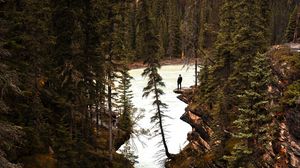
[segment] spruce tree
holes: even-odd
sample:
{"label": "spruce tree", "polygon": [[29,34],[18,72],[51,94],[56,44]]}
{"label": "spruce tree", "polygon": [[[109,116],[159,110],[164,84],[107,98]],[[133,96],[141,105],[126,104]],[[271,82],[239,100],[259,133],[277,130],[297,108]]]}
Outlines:
{"label": "spruce tree", "polygon": [[[272,117],[268,107],[270,100],[267,89],[272,82],[271,71],[265,55],[261,54],[257,54],[254,59],[253,64],[253,68],[250,72],[245,72],[249,79],[250,85],[248,89],[243,91],[238,97],[241,103],[238,106],[238,117],[233,123],[234,126],[239,129],[233,134],[234,138],[238,139],[238,143],[234,147],[232,154],[231,160],[229,163],[232,168],[238,165],[249,166],[250,164],[254,165],[257,164],[264,165],[264,161],[261,157],[264,153],[268,152],[267,148],[272,139],[271,138],[272,134],[271,127]],[[258,163],[253,163],[254,160],[259,161]]]}
{"label": "spruce tree", "polygon": [[[270,135],[263,131],[270,130],[270,114],[267,108],[267,104],[269,100],[267,96],[267,86],[271,83],[270,72],[265,55],[258,54],[265,52],[267,47],[269,37],[268,30],[268,23],[265,22],[269,19],[268,1],[243,1],[237,2],[230,0],[225,0],[222,6],[220,16],[220,29],[215,48],[215,54],[212,58],[214,62],[206,61],[204,67],[201,72],[201,84],[199,87],[199,93],[202,97],[196,97],[197,102],[201,107],[204,105],[210,107],[210,114],[213,119],[213,124],[214,134],[212,139],[216,141],[221,139],[221,143],[213,146],[213,151],[217,159],[223,159],[228,160],[228,167],[248,166],[251,161],[259,158],[265,150],[265,146],[270,140]],[[260,146],[256,152],[251,146]],[[228,148],[227,145],[233,143],[234,148]],[[260,83],[256,82],[260,77],[264,82]],[[261,95],[258,99],[252,100],[256,95]],[[256,140],[260,137],[265,140]],[[264,124],[264,127],[259,126]],[[265,133],[265,136],[261,135]]]}
{"label": "spruce tree", "polygon": [[182,28],[182,49],[184,53],[185,56],[189,58],[197,58],[200,50],[200,1],[195,1],[193,4],[192,2],[188,5],[186,5],[186,10],[183,21]]}
{"label": "spruce tree", "polygon": [[[216,64],[214,66],[214,71],[215,77],[217,77],[216,81],[218,81],[221,83],[228,78],[233,69],[233,65],[231,65],[235,62],[236,58],[235,59],[232,53],[233,45],[233,38],[232,36],[235,29],[234,25],[235,23],[233,11],[233,7],[234,3],[232,0],[226,0],[224,3],[220,12],[221,17],[220,24],[220,29],[218,35],[218,37],[216,43],[216,49],[217,51],[215,60]],[[221,78],[226,78],[224,79]]]}
{"label": "spruce tree", "polygon": [[232,34],[233,45],[231,51],[232,55],[233,53],[234,67],[235,67],[229,77],[228,82],[230,86],[231,90],[229,90],[230,94],[234,95],[238,92],[247,88],[248,84],[247,76],[243,75],[242,76],[243,72],[248,72],[252,67],[253,63],[253,59],[258,52],[262,53],[266,52],[267,40],[265,36],[266,27],[262,26],[260,21],[262,16],[261,11],[258,5],[257,1],[247,1],[247,2],[243,0],[238,3],[234,5],[233,11],[235,15],[235,20],[234,31]]}
{"label": "spruce tree", "polygon": [[[76,164],[73,159],[69,159],[65,160],[64,158],[75,158],[73,152],[74,148],[73,144],[77,140],[73,140],[75,131],[78,135],[76,136],[82,136],[82,132],[76,132],[74,129],[74,117],[77,115],[82,116],[78,113],[79,109],[74,108],[80,94],[77,89],[77,83],[81,78],[81,72],[77,70],[78,59],[76,59],[76,56],[73,51],[72,45],[74,42],[74,32],[76,29],[75,8],[74,3],[69,3],[66,1],[55,1],[53,4],[53,27],[55,36],[57,37],[52,59],[52,64],[53,70],[50,71],[49,82],[49,88],[45,88],[56,96],[51,96],[51,101],[55,102],[55,105],[49,105],[55,113],[53,115],[53,121],[53,126],[59,128],[59,129],[54,132],[55,141],[54,150],[58,151],[57,156],[58,162],[61,167],[75,166]],[[80,124],[82,118],[80,116]],[[79,105],[78,107],[83,107]]]}
{"label": "spruce tree", "polygon": [[201,25],[200,19],[201,21],[201,1],[198,0],[194,2],[190,1],[185,7],[185,11],[183,17],[184,17],[182,27],[181,37],[182,37],[181,43],[182,47],[182,53],[184,57],[187,57],[187,59],[195,59],[195,86],[199,85],[198,84],[198,57],[199,59],[202,53],[203,55],[203,51],[200,44],[201,44],[201,40],[200,35],[201,35],[200,30]]}
{"label": "spruce tree", "polygon": [[154,101],[153,104],[157,110],[151,119],[152,123],[153,121],[159,127],[161,138],[162,136],[162,143],[164,147],[166,156],[169,158],[171,157],[171,154],[169,153],[167,143],[163,126],[163,119],[165,118],[164,109],[168,106],[161,101],[161,97],[164,93],[161,87],[165,86],[160,75],[159,75],[158,71],[160,67],[158,51],[159,51],[159,47],[158,38],[155,33],[153,22],[150,18],[149,7],[149,1],[147,0],[140,1],[141,8],[140,8],[142,16],[141,15],[140,30],[142,34],[143,46],[142,55],[144,59],[144,63],[147,66],[143,72],[141,76],[147,77],[148,81],[147,86],[143,90],[143,97],[147,97],[151,94],[153,94]]}
{"label": "spruce tree", "polygon": [[[51,24],[50,17],[51,19],[50,2],[48,1],[27,0],[22,2],[14,1],[7,1],[1,2],[0,8],[1,17],[0,22],[0,48],[6,48],[9,54],[1,58],[0,62],[5,64],[8,67],[1,67],[2,70],[8,69],[7,74],[1,76],[11,75],[11,71],[15,73],[15,79],[11,77],[10,82],[14,83],[20,80],[19,87],[11,88],[12,94],[6,97],[6,109],[9,107],[10,114],[7,120],[20,126],[28,127],[28,134],[33,135],[32,140],[32,144],[29,151],[40,151],[35,153],[45,150],[45,146],[49,144],[49,136],[46,132],[51,132],[49,124],[50,110],[43,104],[41,95],[44,84],[46,73],[49,68],[50,50],[53,46]],[[18,94],[13,94],[15,89],[20,89]],[[6,87],[10,86],[11,83],[6,83],[9,85],[2,87],[4,92]],[[35,152],[29,152],[28,155],[30,155]],[[0,118],[7,118],[1,116]]]}
{"label": "spruce tree", "polygon": [[288,25],[285,32],[285,38],[286,42],[292,42],[294,39],[294,35],[296,28],[296,20],[297,18],[298,6],[295,6],[295,7],[291,14],[290,15]]}
{"label": "spruce tree", "polygon": [[119,96],[120,97],[118,102],[119,106],[118,108],[121,110],[120,118],[118,124],[119,127],[123,130],[130,136],[131,131],[132,133],[133,122],[131,116],[132,118],[133,109],[133,105],[131,101],[132,97],[133,99],[132,91],[130,90],[131,84],[130,80],[133,78],[129,75],[128,69],[124,68],[124,69],[121,73],[121,79],[119,80],[119,84],[118,88]]}
{"label": "spruce tree", "polygon": [[[271,83],[270,70],[267,65],[266,58],[258,53],[265,53],[268,39],[266,36],[267,27],[263,26],[262,18],[263,14],[261,9],[259,1],[241,1],[235,4],[234,9],[236,23],[235,30],[233,33],[233,42],[234,46],[232,50],[236,59],[235,66],[236,67],[230,76],[228,82],[233,89],[231,89],[228,95],[231,100],[231,106],[236,108],[229,109],[235,114],[234,121],[232,122],[233,130],[232,137],[238,141],[235,144],[230,156],[225,157],[229,162],[229,167],[244,166],[250,166],[256,164],[251,161],[259,158],[258,157],[262,155],[261,151],[265,148],[261,147],[268,143],[259,141],[258,134],[262,137],[260,133],[265,134],[259,128],[262,124],[267,130],[270,115],[266,107],[269,100],[267,96],[267,86]],[[251,11],[256,15],[250,15]],[[258,145],[260,150],[255,149]],[[264,15],[268,15],[265,12]]]}
{"label": "spruce tree", "polygon": [[270,45],[271,43],[271,15],[272,13],[271,8],[271,4],[270,0],[258,0],[257,3],[261,16],[259,20],[260,20],[260,25],[264,26],[262,27],[261,28],[264,33],[265,33],[266,42],[267,44],[265,45]]}
{"label": "spruce tree", "polygon": [[[229,77],[233,72],[234,68],[234,64],[238,58],[235,58],[232,52],[233,46],[233,33],[235,30],[235,19],[233,11],[233,7],[236,1],[230,0],[225,0],[222,5],[220,12],[220,27],[217,38],[214,50],[215,50],[214,54],[212,58],[205,57],[203,58],[207,60],[204,63],[204,68],[200,72],[200,85],[198,91],[199,97],[196,98],[198,104],[201,106],[205,105],[209,107],[209,111],[205,113],[213,118],[211,125],[214,130],[214,133],[212,137],[212,141],[217,141],[221,140],[221,143],[218,145],[214,145],[212,150],[217,159],[221,159],[226,151],[224,147],[227,143],[228,139],[224,130],[227,130],[230,126],[230,117],[231,99],[229,90],[232,86],[228,82]],[[208,59],[211,59],[215,62],[213,63]]]}
{"label": "spruce tree", "polygon": [[170,12],[169,17],[170,15],[169,21],[169,33],[168,46],[168,50],[167,48],[168,53],[167,53],[170,58],[174,57],[177,58],[181,56],[181,36],[180,23],[181,25],[180,18],[180,10],[179,6],[178,1],[173,1],[171,2],[170,3]]}
{"label": "spruce tree", "polygon": [[137,38],[137,7],[138,9],[137,4],[139,2],[135,1],[132,1],[130,5],[130,10],[129,14],[130,26],[129,30],[130,36],[130,49],[134,51],[135,51],[137,46],[136,42]]}
{"label": "spruce tree", "polygon": [[200,73],[200,89],[203,96],[202,100],[206,102],[210,102],[212,105],[216,101],[218,96],[217,93],[222,92],[226,95],[227,91],[230,86],[226,82],[228,78],[233,71],[234,64],[237,58],[235,58],[232,52],[233,46],[233,33],[235,29],[234,24],[235,26],[235,20],[233,12],[233,6],[235,2],[231,0],[225,0],[220,11],[220,29],[218,33],[217,40],[215,46],[215,52],[212,59],[214,63],[208,60],[211,58],[204,57],[205,61],[205,67]]}
{"label": "spruce tree", "polygon": [[114,35],[114,45],[113,54],[117,57],[116,61],[119,61],[117,70],[120,75],[117,80],[119,85],[116,89],[117,94],[118,92],[118,97],[117,101],[118,107],[121,111],[118,124],[120,128],[124,130],[128,136],[128,140],[132,131],[133,123],[132,118],[133,114],[133,105],[131,101],[133,97],[131,89],[131,81],[132,77],[129,74],[129,70],[128,65],[131,60],[132,62],[132,56],[131,43],[127,41],[130,37],[130,18],[129,14],[130,14],[129,2],[123,1],[118,4],[116,13],[116,22],[114,30],[115,30]]}

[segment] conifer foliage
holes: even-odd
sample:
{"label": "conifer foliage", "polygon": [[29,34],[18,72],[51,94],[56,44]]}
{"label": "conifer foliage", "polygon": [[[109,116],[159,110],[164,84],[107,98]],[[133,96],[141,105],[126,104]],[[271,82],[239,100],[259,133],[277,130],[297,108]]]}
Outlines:
{"label": "conifer foliage", "polygon": [[158,51],[159,51],[159,44],[158,39],[154,31],[153,22],[150,17],[149,8],[149,1],[147,0],[140,1],[141,9],[143,12],[141,18],[140,26],[140,30],[142,34],[143,43],[144,45],[142,54],[144,58],[144,62],[147,66],[141,76],[147,77],[148,81],[147,86],[143,89],[144,93],[142,96],[147,97],[151,94],[153,94],[153,98],[154,100],[153,104],[155,107],[155,113],[151,119],[151,121],[155,123],[159,128],[162,139],[162,143],[164,147],[166,156],[170,158],[171,156],[168,150],[167,142],[165,132],[163,126],[163,120],[166,116],[164,113],[164,109],[166,109],[167,105],[161,101],[161,97],[164,93],[161,87],[164,87],[165,85],[158,71],[160,67]]}
{"label": "conifer foliage", "polygon": [[[196,58],[196,81],[189,110],[198,114],[205,129],[199,134],[205,134],[202,142],[207,141],[204,146],[210,152],[193,150],[186,153],[192,157],[190,167],[202,167],[196,164],[200,156],[218,167],[269,167],[263,157],[267,155],[274,129],[274,118],[269,106],[271,99],[267,90],[273,81],[266,53],[269,44],[281,42],[284,32],[287,43],[297,40],[297,16],[299,0],[175,0],[0,0],[0,125],[11,125],[25,132],[24,141],[18,148],[2,141],[0,131],[0,168],[2,157],[12,157],[7,160],[19,162],[26,167],[90,168],[99,167],[132,167],[136,158],[127,145],[124,150],[129,160],[115,151],[131,137],[135,121],[144,115],[133,118],[134,107],[131,101],[132,97],[129,64],[135,61],[143,61],[145,68],[142,75],[148,80],[143,92],[143,96],[153,98],[154,113],[151,119],[160,135],[165,154],[170,161],[176,157],[169,152],[164,124],[167,106],[162,100],[164,82],[159,72],[161,59],[185,57]],[[297,82],[292,83],[283,93],[282,104],[298,110],[299,100],[299,84],[298,75],[293,75]],[[299,65],[297,53],[295,57],[280,60],[289,68],[285,70],[295,72]],[[198,62],[203,64],[198,82]],[[9,150],[2,150],[3,146],[8,149],[15,148],[19,150],[8,154]],[[287,15],[291,15],[287,26]],[[197,143],[191,143],[197,149]]]}
{"label": "conifer foliage", "polygon": [[[197,98],[200,104],[209,104],[215,124],[220,126],[215,129],[214,140],[222,139],[220,146],[215,146],[217,154],[220,160],[226,160],[229,167],[249,167],[260,164],[261,167],[265,166],[261,156],[267,152],[267,147],[271,140],[271,113],[267,106],[271,101],[267,94],[267,89],[272,83],[271,73],[268,61],[263,53],[266,52],[269,37],[267,20],[269,16],[268,3],[265,1],[256,1],[242,0],[238,2],[227,0],[223,3],[221,11],[220,29],[216,45],[216,52],[214,56],[215,64],[206,64],[207,68],[202,69],[201,75],[203,80],[199,88],[201,96],[206,98]],[[223,146],[233,145],[220,151]],[[259,161],[255,163],[254,160]]]}
{"label": "conifer foliage", "polygon": [[[238,165],[248,166],[256,164],[251,161],[258,156],[261,156],[265,149],[265,147],[271,139],[263,138],[267,141],[264,141],[258,139],[268,135],[265,131],[270,129],[270,112],[266,109],[267,105],[270,101],[267,96],[267,87],[271,84],[270,69],[268,66],[265,56],[260,54],[266,51],[267,41],[267,28],[262,20],[263,20],[262,16],[268,16],[268,10],[262,10],[261,1],[241,1],[235,4],[233,11],[236,15],[235,16],[236,25],[233,34],[233,46],[232,51],[236,62],[234,62],[235,66],[233,72],[230,76],[228,82],[229,86],[234,87],[227,95],[232,98],[231,106],[236,106],[239,111],[232,110],[236,116],[232,123],[233,128],[233,138],[237,140],[237,144],[235,144],[232,153],[231,151],[232,157],[228,157],[229,164],[232,168]],[[251,11],[254,11],[255,16],[251,15]],[[263,131],[259,128],[266,129]]]}
{"label": "conifer foliage", "polygon": [[294,39],[294,35],[296,28],[296,22],[298,11],[298,6],[295,6],[295,7],[289,18],[288,26],[285,32],[285,40],[288,42],[292,42]]}
{"label": "conifer foliage", "polygon": [[[237,119],[233,122],[233,126],[238,129],[233,133],[233,137],[237,139],[238,143],[234,147],[232,154],[232,157],[228,157],[230,166],[233,167],[240,165],[249,166],[250,164],[254,165],[258,163],[248,163],[258,159],[257,156],[260,156],[266,152],[268,146],[271,141],[272,131],[271,132],[272,115],[268,106],[271,100],[268,94],[268,86],[270,86],[272,82],[270,67],[268,65],[265,55],[261,54],[257,54],[253,61],[253,69],[245,73],[249,80],[249,86],[246,90],[242,91],[240,95],[237,96],[240,102],[238,106]],[[261,159],[259,163],[263,162]]]}
{"label": "conifer foliage", "polygon": [[[21,162],[27,167],[44,167],[46,162],[61,168],[68,167],[111,167],[121,165],[131,167],[133,163],[116,154],[115,150],[119,148],[121,144],[128,140],[132,131],[130,94],[128,90],[130,83],[125,60],[121,69],[115,64],[119,65],[121,59],[128,60],[130,51],[125,39],[129,33],[127,25],[129,19],[128,10],[130,5],[130,1],[89,1],[63,1],[59,0],[47,1],[28,0],[22,1],[0,1],[1,25],[0,36],[0,47],[9,54],[1,54],[1,64],[10,79],[2,77],[2,67],[1,70],[1,90],[4,83],[6,89],[15,83],[15,91],[8,94],[1,94],[1,112],[0,122],[10,122],[24,128],[28,139],[31,144],[26,144],[17,162]],[[108,94],[108,86],[113,86],[112,81],[117,79],[114,75],[123,69],[124,87],[125,91],[117,99],[122,101],[123,107],[113,106],[112,102],[108,103],[108,99],[112,99],[113,94]],[[119,125],[113,123],[121,116]],[[112,92],[120,92],[123,90],[115,90],[111,87]],[[48,160],[44,162],[40,158],[44,156]],[[122,109],[120,113],[115,114],[118,108]],[[110,104],[112,113],[108,113]],[[111,132],[111,139],[109,139],[109,128]],[[9,112],[5,115],[2,111]],[[107,148],[111,143],[111,149]]]}

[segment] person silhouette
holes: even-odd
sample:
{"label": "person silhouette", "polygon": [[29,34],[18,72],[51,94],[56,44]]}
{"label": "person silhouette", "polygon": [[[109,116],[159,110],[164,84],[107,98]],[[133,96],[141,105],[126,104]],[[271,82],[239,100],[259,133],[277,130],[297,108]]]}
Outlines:
{"label": "person silhouette", "polygon": [[180,73],[179,76],[177,80],[177,88],[180,89],[181,89],[182,78]]}

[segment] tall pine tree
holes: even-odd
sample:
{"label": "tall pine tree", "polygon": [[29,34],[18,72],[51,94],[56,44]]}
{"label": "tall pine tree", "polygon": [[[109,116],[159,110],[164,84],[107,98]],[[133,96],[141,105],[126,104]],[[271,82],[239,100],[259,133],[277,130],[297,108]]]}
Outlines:
{"label": "tall pine tree", "polygon": [[160,67],[158,51],[159,51],[159,44],[157,35],[155,33],[153,22],[150,17],[149,8],[149,0],[143,0],[139,2],[141,6],[140,8],[141,12],[140,29],[142,35],[142,39],[143,45],[142,55],[144,59],[144,63],[147,66],[141,76],[147,77],[148,81],[147,86],[143,89],[144,93],[142,96],[147,97],[151,94],[153,94],[154,101],[153,104],[157,110],[151,119],[152,123],[153,122],[158,126],[162,140],[163,148],[164,146],[166,156],[170,159],[171,155],[168,150],[167,142],[163,125],[163,119],[165,118],[164,111],[167,105],[161,101],[161,97],[164,93],[161,87],[165,86],[160,75],[159,75],[158,71]]}

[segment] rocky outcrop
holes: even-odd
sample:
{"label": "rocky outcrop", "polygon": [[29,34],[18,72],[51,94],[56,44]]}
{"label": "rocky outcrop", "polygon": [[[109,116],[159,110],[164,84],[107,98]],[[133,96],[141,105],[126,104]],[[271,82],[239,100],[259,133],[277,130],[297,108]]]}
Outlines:
{"label": "rocky outcrop", "polygon": [[192,126],[192,130],[187,135],[187,139],[189,143],[180,153],[166,163],[166,168],[186,168],[193,167],[199,164],[199,158],[198,153],[206,153],[211,150],[211,146],[210,142],[213,131],[209,124],[209,117],[203,113],[201,109],[197,109],[193,107],[192,97],[194,94],[195,88],[191,87],[192,88],[182,88],[181,90],[175,89],[174,92],[180,95],[177,98],[187,104],[187,107],[185,108],[185,112],[180,119]]}
{"label": "rocky outcrop", "polygon": [[6,123],[1,123],[0,121],[0,168],[19,168],[23,167],[19,164],[12,163],[12,162],[7,159],[7,157],[16,159],[16,154],[18,150],[22,143],[22,137],[24,136],[24,132],[23,132],[21,127],[14,126],[10,124]]}
{"label": "rocky outcrop", "polygon": [[[190,132],[188,136],[191,135],[195,135],[199,136],[199,142],[196,142],[208,148],[209,148],[207,141],[209,141],[211,136],[213,132],[209,125],[208,124],[208,118],[201,113],[201,110],[197,109],[193,109],[191,106],[193,91],[194,93],[194,88],[192,87],[190,88],[183,88],[180,90],[174,90],[174,92],[179,94],[178,99],[184,102],[189,105],[186,107],[185,112],[181,117],[180,119],[191,125],[193,129],[192,132]],[[195,138],[193,138],[188,141],[195,141]]]}
{"label": "rocky outcrop", "polygon": [[288,120],[284,120],[281,124],[280,122],[280,135],[278,139],[278,143],[280,144],[279,154],[277,158],[276,167],[280,167],[299,168],[300,166],[300,143],[299,139],[295,138],[291,132],[289,130],[289,126],[285,125],[288,123]]}
{"label": "rocky outcrop", "polygon": [[267,55],[270,59],[271,65],[275,78],[277,81],[272,89],[272,94],[277,96],[273,105],[281,107],[276,113],[276,117],[279,127],[279,134],[276,140],[273,145],[274,153],[277,155],[275,167],[283,167],[296,168],[300,167],[300,108],[299,103],[300,89],[298,84],[300,77],[300,65],[299,67],[300,55],[299,53],[300,49],[300,44],[290,43],[291,44],[280,45],[274,46]]}

